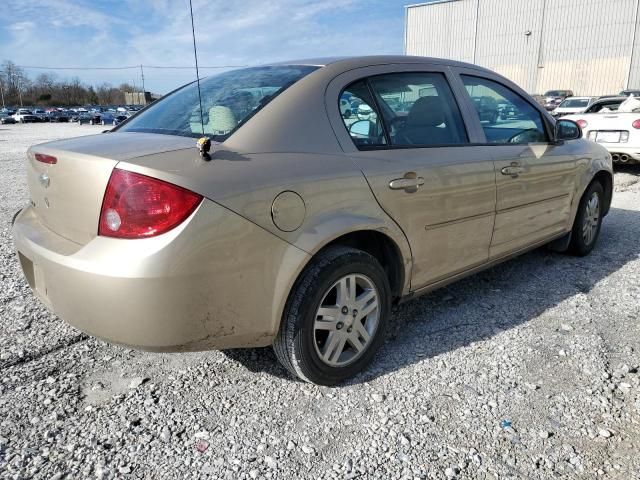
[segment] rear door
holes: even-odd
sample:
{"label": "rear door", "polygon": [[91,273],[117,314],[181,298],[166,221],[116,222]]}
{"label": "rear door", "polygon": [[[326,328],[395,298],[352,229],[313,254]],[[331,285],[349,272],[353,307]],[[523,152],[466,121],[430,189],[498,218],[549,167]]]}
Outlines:
{"label": "rear door", "polygon": [[568,143],[553,143],[549,124],[535,105],[513,88],[502,83],[498,79],[486,78],[474,70],[459,69],[459,73],[467,94],[467,101],[472,105],[478,105],[477,98],[494,97],[503,110],[514,113],[507,115],[501,114],[495,123],[484,121],[479,110],[475,120],[481,123],[486,145],[492,145],[491,151],[495,162],[497,193],[496,218],[489,258],[497,258],[522,249],[568,230],[571,224],[570,213],[575,190],[575,182],[577,171],[577,159]]}
{"label": "rear door", "polygon": [[401,226],[409,241],[413,256],[412,289],[416,289],[439,281],[487,261],[495,214],[495,174],[489,147],[470,146],[477,132],[467,130],[464,119],[469,113],[460,109],[449,81],[450,72],[446,66],[427,68],[423,65],[389,65],[355,70],[342,75],[332,82],[327,92],[327,102],[331,112],[336,112],[339,100],[344,94],[360,105],[356,118],[332,119],[337,136],[344,149],[355,161],[366,177],[380,205]]}

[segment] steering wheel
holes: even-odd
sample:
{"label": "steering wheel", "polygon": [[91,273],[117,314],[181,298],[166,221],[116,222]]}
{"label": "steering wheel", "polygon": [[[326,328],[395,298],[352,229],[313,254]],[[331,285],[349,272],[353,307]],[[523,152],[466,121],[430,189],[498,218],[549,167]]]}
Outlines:
{"label": "steering wheel", "polygon": [[538,142],[540,141],[540,131],[536,128],[529,128],[521,131],[509,138],[507,143],[522,144]]}

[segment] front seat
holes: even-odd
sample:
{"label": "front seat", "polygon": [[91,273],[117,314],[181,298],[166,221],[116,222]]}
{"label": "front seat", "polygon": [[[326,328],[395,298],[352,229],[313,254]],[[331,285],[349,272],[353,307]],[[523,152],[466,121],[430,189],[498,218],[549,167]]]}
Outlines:
{"label": "front seat", "polygon": [[401,145],[433,145],[454,143],[454,139],[451,133],[451,129],[446,124],[446,107],[441,97],[433,96],[425,96],[416,100],[407,117],[404,127],[400,129],[395,139],[395,143]]}

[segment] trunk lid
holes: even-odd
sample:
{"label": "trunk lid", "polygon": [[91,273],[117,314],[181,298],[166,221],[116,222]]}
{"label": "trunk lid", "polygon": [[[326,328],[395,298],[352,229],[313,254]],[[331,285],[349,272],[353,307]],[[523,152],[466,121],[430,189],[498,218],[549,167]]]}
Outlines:
{"label": "trunk lid", "polygon": [[[191,138],[156,134],[136,133],[109,133],[52,142],[31,147],[27,154],[27,175],[32,205],[38,218],[44,225],[57,234],[83,246],[97,235],[99,217],[104,193],[112,171],[119,162],[153,154],[195,147],[195,140]],[[36,153],[55,157],[55,164],[45,163],[36,159]]]}

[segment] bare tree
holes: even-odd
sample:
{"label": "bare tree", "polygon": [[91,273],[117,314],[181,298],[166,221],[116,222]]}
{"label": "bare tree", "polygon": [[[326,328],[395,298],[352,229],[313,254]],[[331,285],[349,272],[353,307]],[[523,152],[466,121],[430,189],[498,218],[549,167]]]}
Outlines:
{"label": "bare tree", "polygon": [[0,66],[0,90],[2,94],[4,105],[8,106],[23,105],[45,105],[66,106],[93,105],[97,104],[104,105],[121,105],[125,103],[124,91],[134,91],[133,87],[127,83],[123,83],[117,89],[107,82],[95,87],[86,85],[77,76],[70,79],[59,79],[55,73],[47,72],[38,74],[33,81],[25,74],[24,70],[9,60],[5,60]]}

